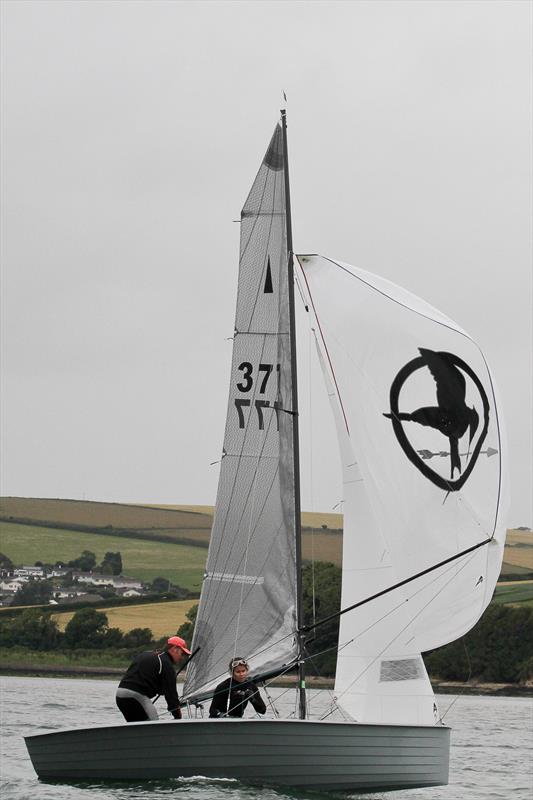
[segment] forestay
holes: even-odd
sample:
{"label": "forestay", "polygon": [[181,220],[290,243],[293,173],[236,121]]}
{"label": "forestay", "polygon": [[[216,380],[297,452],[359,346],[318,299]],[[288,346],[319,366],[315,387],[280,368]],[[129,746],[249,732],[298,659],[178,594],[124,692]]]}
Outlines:
{"label": "forestay", "polygon": [[[492,377],[480,349],[459,326],[420,299],[385,280],[357,268],[319,256],[299,256],[299,260],[320,356],[336,419],[343,469],[344,491],[344,527],[342,609],[405,580],[405,585],[341,616],[335,691],[340,705],[356,720],[431,724],[439,716],[420,653],[457,639],[473,626],[490,601],[501,564],[505,536],[502,461],[503,436]],[[413,581],[409,577],[430,570]],[[475,545],[480,547],[454,558]]]}
{"label": "forestay", "polygon": [[240,264],[229,400],[215,514],[193,643],[202,650],[188,668],[184,696],[189,699],[207,694],[227,673],[228,663],[234,655],[248,658],[254,676],[279,670],[296,659],[296,600],[295,521],[291,355],[290,351],[284,175],[285,164],[282,131],[278,124],[241,214]]}

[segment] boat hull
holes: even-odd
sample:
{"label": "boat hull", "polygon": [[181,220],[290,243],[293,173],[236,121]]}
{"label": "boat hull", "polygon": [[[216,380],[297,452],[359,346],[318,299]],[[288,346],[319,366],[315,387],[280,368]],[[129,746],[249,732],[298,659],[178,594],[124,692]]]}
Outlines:
{"label": "boat hull", "polygon": [[178,722],[149,722],[66,730],[26,737],[25,741],[35,770],[41,779],[72,781],[81,780],[124,780],[131,781],[198,776],[213,778],[233,778],[249,784],[299,787],[308,789],[345,791],[370,790],[380,791],[440,785],[448,783],[450,729],[439,726],[362,725],[355,723],[302,720],[185,720]]}

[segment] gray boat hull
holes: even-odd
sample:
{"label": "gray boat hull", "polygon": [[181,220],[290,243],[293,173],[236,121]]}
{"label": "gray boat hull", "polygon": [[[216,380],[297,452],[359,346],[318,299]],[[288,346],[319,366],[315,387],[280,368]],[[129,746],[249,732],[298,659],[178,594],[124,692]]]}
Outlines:
{"label": "gray boat hull", "polygon": [[199,776],[214,778],[233,778],[249,784],[299,787],[307,789],[346,791],[379,791],[441,785],[448,783],[450,728],[440,726],[360,725],[356,723],[303,720],[206,720],[172,722],[148,722],[65,730],[26,737],[25,741],[35,770],[41,779],[64,780],[143,780]]}

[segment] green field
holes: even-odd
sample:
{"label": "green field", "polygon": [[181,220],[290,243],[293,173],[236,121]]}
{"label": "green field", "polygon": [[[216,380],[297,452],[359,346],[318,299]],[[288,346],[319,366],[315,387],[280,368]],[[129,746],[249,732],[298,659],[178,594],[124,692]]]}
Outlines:
{"label": "green field", "polygon": [[104,667],[109,667],[125,669],[131,659],[127,654],[118,654],[111,650],[93,651],[82,650],[64,651],[48,651],[44,653],[26,648],[14,647],[0,649],[0,669],[9,665],[25,666],[35,668],[36,675],[45,664],[47,668],[56,666],[60,669],[67,667],[79,668]]}
{"label": "green field", "polygon": [[[199,590],[207,553],[205,546],[209,542],[213,510],[211,506],[152,506],[68,500],[2,497],[0,501],[0,549],[16,564],[73,560],[85,549],[94,552],[99,562],[107,551],[121,551],[124,574],[147,581],[160,576],[191,590]],[[303,512],[302,552],[304,560],[327,561],[340,566],[342,557],[342,515]],[[509,530],[501,573],[502,577],[533,575],[533,536],[531,532]],[[156,536],[170,537],[176,541],[153,541]],[[194,540],[203,547],[195,547],[188,543]],[[15,519],[26,520],[27,524],[15,523]],[[83,529],[68,529],[69,524]]]}
{"label": "green field", "polygon": [[497,604],[514,605],[533,607],[533,581],[521,581],[515,583],[499,584],[496,588],[492,602]]}
{"label": "green field", "polygon": [[199,591],[207,553],[207,549],[177,544],[155,542],[112,536],[102,536],[76,531],[62,530],[3,522],[0,526],[1,551],[16,564],[34,564],[37,560],[47,563],[54,563],[58,560],[67,561],[72,560],[79,556],[83,550],[89,550],[95,553],[97,562],[101,561],[107,551],[120,551],[122,557],[124,574],[148,582],[159,576],[192,591]]}

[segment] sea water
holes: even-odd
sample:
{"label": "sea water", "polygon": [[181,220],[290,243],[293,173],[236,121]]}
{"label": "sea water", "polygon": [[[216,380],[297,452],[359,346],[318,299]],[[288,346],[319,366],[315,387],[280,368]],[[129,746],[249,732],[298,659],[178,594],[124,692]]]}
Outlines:
{"label": "sea water", "polygon": [[[306,800],[347,796],[295,790],[249,787],[236,781],[199,778],[113,784],[104,782],[69,784],[46,783],[37,778],[26,750],[23,736],[64,727],[85,727],[122,721],[114,702],[116,681],[68,679],[1,677],[0,681],[1,697],[1,735],[0,788],[2,800],[149,800],[158,800],[171,797],[180,800]],[[533,796],[533,700],[529,698],[462,696],[447,695],[439,698],[440,711],[445,723],[453,729],[450,759],[450,784],[444,787],[359,795],[377,800],[530,800]],[[274,688],[271,692],[280,711],[287,716],[294,711],[294,692]],[[312,701],[316,707],[329,703],[329,691],[314,691]],[[160,699],[158,706],[161,714],[165,711],[164,701]]]}

